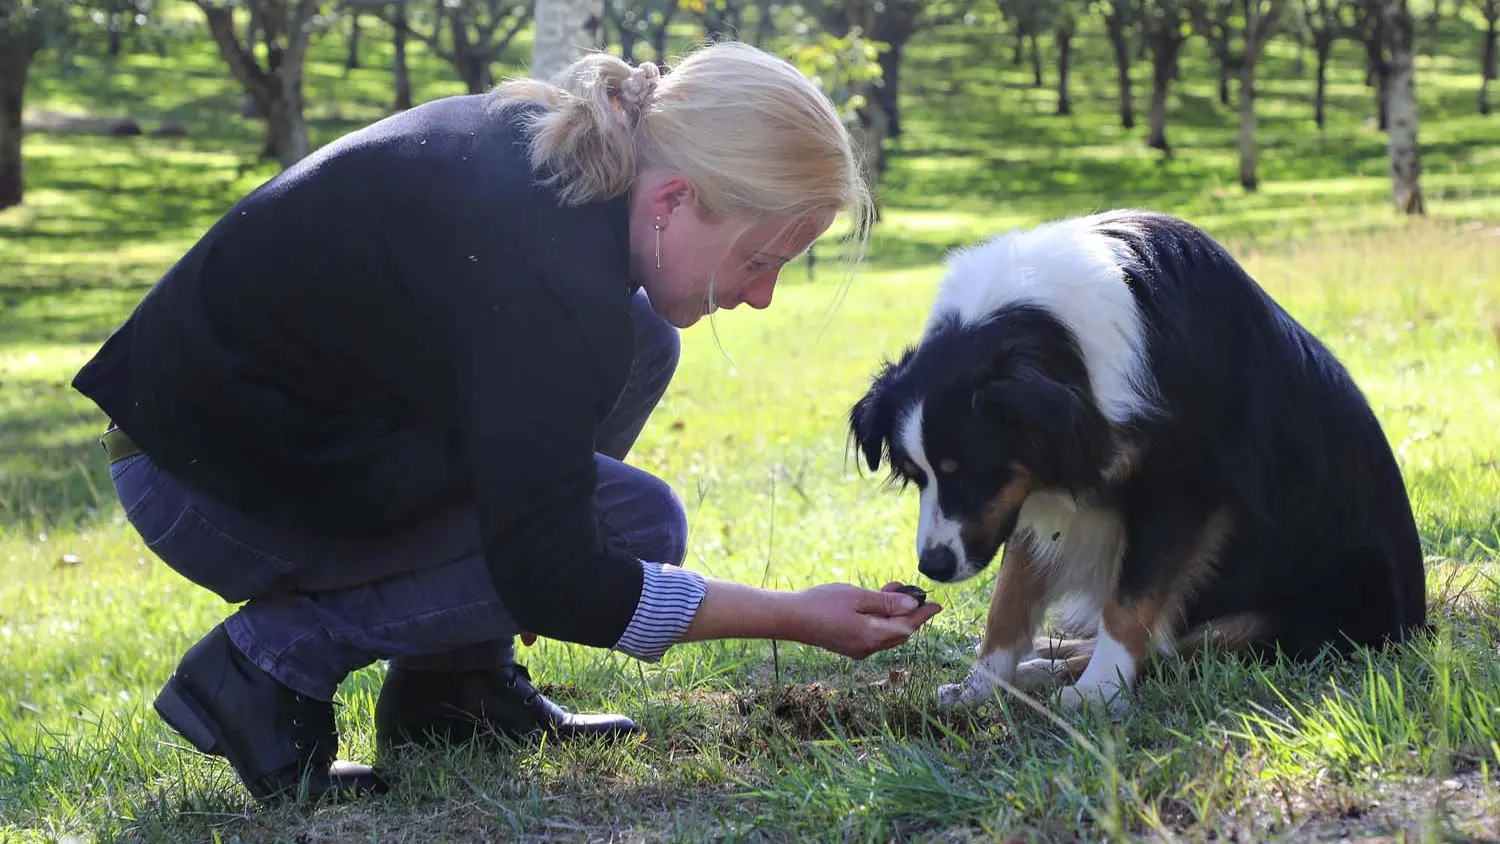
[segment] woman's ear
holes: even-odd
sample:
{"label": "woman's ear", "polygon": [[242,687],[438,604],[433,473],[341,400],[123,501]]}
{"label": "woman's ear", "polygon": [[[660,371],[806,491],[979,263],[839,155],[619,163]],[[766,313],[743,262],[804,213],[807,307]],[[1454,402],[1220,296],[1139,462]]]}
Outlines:
{"label": "woman's ear", "polygon": [[664,229],[669,225],[673,213],[679,210],[692,210],[696,204],[696,192],[690,180],[680,174],[667,172],[663,174],[654,184],[650,192],[650,206],[654,220]]}

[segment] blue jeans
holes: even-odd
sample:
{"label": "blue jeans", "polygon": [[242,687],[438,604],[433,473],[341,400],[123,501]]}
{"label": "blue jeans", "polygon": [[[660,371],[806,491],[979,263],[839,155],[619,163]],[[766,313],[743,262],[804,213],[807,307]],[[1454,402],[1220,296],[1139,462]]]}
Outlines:
{"label": "blue jeans", "polygon": [[[394,666],[435,671],[489,668],[511,658],[516,625],[492,587],[483,553],[477,513],[471,506],[444,512],[402,535],[376,541],[340,539],[297,532],[257,520],[163,472],[144,454],[113,463],[110,473],[127,518],[153,552],[175,571],[230,603],[246,602],[223,623],[233,643],[253,662],[288,687],[319,700],[332,700],[337,685],[350,673],[383,658]],[[681,566],[686,551],[687,519],[680,499],[666,483],[623,462],[675,372],[679,351],[677,330],[657,315],[641,292],[634,301],[635,353],[628,385],[598,434],[596,460],[599,475],[595,503],[605,541],[641,559]]]}

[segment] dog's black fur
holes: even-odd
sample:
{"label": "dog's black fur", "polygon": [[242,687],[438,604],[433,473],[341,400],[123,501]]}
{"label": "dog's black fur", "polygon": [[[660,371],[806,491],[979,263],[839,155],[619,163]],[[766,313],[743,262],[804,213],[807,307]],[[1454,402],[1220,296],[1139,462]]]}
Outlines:
{"label": "dog's black fur", "polygon": [[[1116,601],[1127,605],[1193,577],[1171,630],[1178,635],[1218,619],[1251,616],[1260,622],[1246,649],[1308,658],[1323,649],[1401,641],[1427,625],[1423,555],[1402,475],[1379,421],[1349,373],[1328,348],[1273,301],[1220,245],[1191,224],[1155,212],[1121,211],[1093,218],[1093,232],[1124,244],[1122,266],[1146,333],[1145,369],[1156,383],[1150,409],[1112,424],[1097,406],[1082,351],[1063,316],[1035,304],[1007,304],[978,322],[943,321],[881,371],[850,413],[850,430],[872,471],[888,456],[898,480],[937,484],[943,514],[974,527],[1019,472],[1029,475],[1033,490],[1065,490],[1081,503],[1115,510],[1124,525],[1124,551],[1113,586]],[[918,402],[924,407],[923,441],[930,466],[951,458],[958,470],[928,479],[906,458],[894,432],[902,411]],[[986,565],[1016,528],[1018,507],[987,530],[964,533],[964,548],[975,565]],[[1211,564],[1191,573],[1188,549],[1214,514],[1227,515],[1229,527]]]}

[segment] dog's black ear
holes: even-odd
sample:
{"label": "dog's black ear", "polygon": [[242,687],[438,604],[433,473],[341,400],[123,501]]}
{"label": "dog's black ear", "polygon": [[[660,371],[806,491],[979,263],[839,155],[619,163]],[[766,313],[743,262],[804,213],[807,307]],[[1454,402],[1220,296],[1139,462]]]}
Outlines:
{"label": "dog's black ear", "polygon": [[1107,423],[1085,395],[1075,388],[1035,370],[1027,369],[988,383],[976,390],[972,402],[975,412],[999,428],[1014,450],[1016,460],[1036,474],[1044,484],[1069,489],[1084,489],[1099,482],[1108,450],[1109,434]]}
{"label": "dog's black ear", "polygon": [[890,412],[884,400],[887,388],[899,371],[899,364],[887,362],[872,382],[865,394],[852,406],[849,417],[851,435],[863,455],[870,470],[874,471],[879,468],[890,432],[891,421]]}

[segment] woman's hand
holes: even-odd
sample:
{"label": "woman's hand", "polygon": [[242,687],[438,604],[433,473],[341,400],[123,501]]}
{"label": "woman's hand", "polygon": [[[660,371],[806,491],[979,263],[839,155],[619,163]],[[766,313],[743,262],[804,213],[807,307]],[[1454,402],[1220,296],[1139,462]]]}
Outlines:
{"label": "woman's hand", "polygon": [[767,590],[728,581],[708,579],[708,593],[681,642],[725,639],[776,638],[815,646],[858,660],[903,643],[924,623],[943,608],[930,600],[918,609],[914,598],[894,591],[900,583],[888,583],[880,592],[845,584],[828,584],[791,592]]}
{"label": "woman's hand", "polygon": [[830,584],[814,587],[795,593],[801,630],[797,640],[858,660],[904,643],[921,625],[941,611],[941,605],[929,601],[918,608],[916,598],[894,591],[903,584],[892,582],[876,592],[846,584]]}

